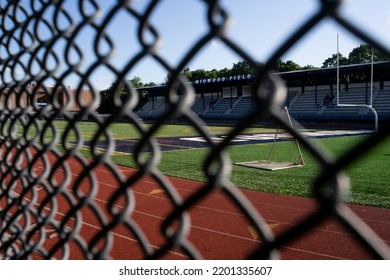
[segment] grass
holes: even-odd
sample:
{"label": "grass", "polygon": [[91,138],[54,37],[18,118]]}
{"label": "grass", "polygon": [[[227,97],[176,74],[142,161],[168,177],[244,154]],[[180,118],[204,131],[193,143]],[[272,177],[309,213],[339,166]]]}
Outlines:
{"label": "grass", "polygon": [[[276,171],[265,171],[257,169],[233,165],[230,180],[236,187],[274,193],[308,197],[312,197],[312,183],[320,173],[320,166],[308,152],[304,150],[305,167],[294,168]],[[390,190],[388,182],[390,175],[389,165],[390,145],[386,143],[376,148],[365,157],[355,162],[344,170],[351,180],[349,196],[344,200],[351,203],[381,207],[390,208]],[[163,153],[160,169],[164,174],[201,181],[206,180],[202,171],[202,165],[204,158],[208,155],[208,150],[192,150],[190,151],[179,151]],[[266,145],[250,145],[229,147],[228,153],[233,163],[260,159],[262,153],[268,155],[271,144]],[[336,157],[341,157],[341,151],[346,151],[352,144],[356,144],[365,137],[341,137],[328,139],[315,140]],[[282,154],[290,153],[292,149],[291,142],[282,142],[274,149]]]}
{"label": "grass", "polygon": [[[230,180],[237,187],[282,194],[306,197],[312,197],[312,184],[321,171],[318,162],[303,148],[303,154],[306,166],[276,171],[267,171],[235,165],[233,165]],[[350,179],[350,192],[345,201],[356,204],[390,208],[390,190],[388,182],[390,175],[389,163],[390,159],[390,144],[386,142],[371,151],[363,158],[356,161],[344,170]],[[164,174],[199,181],[205,181],[206,177],[203,171],[204,162],[209,153],[209,149],[197,149],[193,150],[182,150],[163,152],[159,168]],[[230,146],[227,151],[232,163],[244,161],[256,160],[267,157],[272,144],[253,145]],[[350,147],[365,139],[363,135],[350,137],[342,137],[314,140],[326,150],[337,158],[342,156]],[[291,154],[292,148],[292,142],[280,142],[275,149],[275,153],[286,154]],[[113,159],[120,164],[128,166],[136,167],[135,163],[130,161],[129,157],[120,156]]]}
{"label": "grass", "polygon": [[[346,201],[351,203],[390,208],[390,189],[388,185],[388,179],[390,175],[390,143],[386,141],[372,149],[363,157],[347,167],[345,171],[351,181],[351,189]],[[275,171],[265,171],[236,165],[232,165],[232,171],[230,175],[230,180],[236,187],[274,193],[308,197],[312,197],[312,183],[320,172],[319,163],[303,148],[305,163],[304,167]],[[162,157],[159,168],[164,174],[199,181],[205,181],[206,177],[203,171],[205,158],[209,155],[209,149],[191,149],[162,152]],[[257,144],[253,145],[230,146],[226,151],[232,163],[263,159],[267,158],[272,144]],[[364,140],[366,136],[356,136],[352,137],[342,137],[313,140],[336,158],[340,157],[353,146]],[[153,137],[197,136],[197,132],[190,126],[184,125],[163,125]],[[121,123],[110,124],[110,133],[114,139],[140,138],[140,133],[133,125]],[[274,156],[284,160],[281,156],[290,155],[296,157],[296,148],[292,142],[279,142],[274,150]],[[82,134],[84,141],[90,141],[97,130],[97,124],[80,122],[76,125]],[[116,164],[138,168],[131,155],[113,155],[112,159]],[[228,126],[209,126],[208,129],[213,135],[226,134],[233,128]],[[20,136],[26,133],[32,137],[39,129],[32,127],[25,131],[20,126],[13,132]],[[77,133],[73,128],[65,140],[70,143],[75,142],[77,138]],[[59,120],[55,125],[59,133],[64,133],[67,123]],[[255,133],[267,131],[272,131],[268,128],[254,127],[244,131],[250,133]],[[48,129],[45,133],[46,141],[52,139],[52,130]],[[90,157],[89,147],[81,151],[85,156]],[[58,143],[58,149],[64,149]],[[150,129],[150,124],[145,127]],[[104,141],[104,135],[100,138]]]}

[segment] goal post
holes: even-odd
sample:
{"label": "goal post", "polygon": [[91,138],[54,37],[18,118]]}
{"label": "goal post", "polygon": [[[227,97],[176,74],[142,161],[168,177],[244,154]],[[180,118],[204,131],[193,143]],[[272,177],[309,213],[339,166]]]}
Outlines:
{"label": "goal post", "polygon": [[375,131],[378,131],[378,124],[379,120],[377,111],[374,109],[373,104],[373,80],[374,72],[373,74],[374,68],[374,49],[372,46],[371,53],[371,67],[370,94],[370,100],[369,104],[346,104],[340,103],[340,73],[339,52],[339,36],[337,33],[337,49],[336,70],[336,105],[339,107],[365,107],[372,111],[374,115],[375,127]]}

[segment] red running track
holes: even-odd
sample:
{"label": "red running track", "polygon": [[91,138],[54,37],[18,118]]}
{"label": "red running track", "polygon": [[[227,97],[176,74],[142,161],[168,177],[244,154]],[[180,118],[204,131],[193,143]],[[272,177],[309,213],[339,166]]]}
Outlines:
{"label": "red running track", "polygon": [[[188,238],[205,259],[243,259],[259,245],[261,241],[257,233],[235,204],[219,191],[214,191],[189,211],[191,219],[191,229]],[[340,224],[333,220],[329,220],[312,229],[309,233],[279,249],[281,259],[368,259],[372,258],[351,235]],[[173,206],[167,195],[151,177],[140,179],[131,189],[134,196],[129,199],[136,202],[130,219],[140,227],[152,248],[156,249],[164,245],[166,241],[160,230],[161,225]],[[240,190],[263,217],[272,231],[276,236],[293,227],[302,219],[312,213],[316,207],[315,202],[311,199],[280,195],[247,190]],[[71,179],[69,186],[76,186],[57,196],[58,206],[56,213],[56,220],[60,221],[71,208],[68,199],[74,199],[78,192],[80,197],[93,190],[89,179],[84,179],[78,184],[74,184],[82,172],[82,165],[74,159],[67,162],[72,176],[68,178],[60,167],[55,176],[58,184]],[[115,259],[141,259],[145,257],[140,245],[132,231],[122,225],[113,228],[113,245],[110,255]],[[349,207],[389,245],[390,241],[390,210],[363,206],[349,205]],[[118,190],[118,182],[109,170],[103,166],[93,169],[99,186],[92,203],[102,210],[102,214],[109,218],[107,204],[113,193]],[[102,224],[91,207],[83,207],[80,213],[82,220],[79,233],[87,242],[102,229]],[[184,199],[202,187],[202,183],[170,177],[169,179],[179,195]],[[79,244],[73,241],[68,244],[70,251],[69,259],[82,259],[86,257],[80,248],[89,244]],[[55,229],[48,229],[44,248],[50,248],[58,243],[59,237]],[[188,259],[184,253],[178,249],[171,251],[163,257],[166,259]],[[39,206],[47,194],[44,185],[39,191],[35,204]],[[129,178],[137,170],[120,167],[121,173]],[[124,210],[125,201],[123,197],[114,203],[119,212]],[[43,163],[37,163],[33,170],[38,175],[44,173]],[[75,226],[75,219],[71,219],[66,223],[69,229]],[[46,213],[52,211],[48,203],[44,208]],[[51,154],[50,161],[55,161],[55,157]],[[61,248],[55,256],[61,256]],[[40,259],[39,255],[35,253],[34,258]],[[26,194],[25,199],[31,200]],[[102,245],[102,240],[97,247]]]}

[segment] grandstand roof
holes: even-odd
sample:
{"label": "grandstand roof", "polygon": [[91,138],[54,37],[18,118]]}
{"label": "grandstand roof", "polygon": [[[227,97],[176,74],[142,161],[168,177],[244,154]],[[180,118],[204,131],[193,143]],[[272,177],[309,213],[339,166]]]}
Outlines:
{"label": "grandstand roof", "polygon": [[[331,67],[327,68],[321,68],[275,73],[278,75],[288,84],[292,81],[300,81],[301,85],[305,85],[310,82],[316,81],[318,84],[325,83],[329,83],[336,80],[337,67]],[[254,78],[253,76],[239,75],[240,76],[222,77],[218,79],[206,79],[191,83],[197,93],[206,92],[214,92],[221,91],[222,88],[227,87],[232,87],[240,85],[250,85]],[[348,75],[360,73],[370,73],[372,65],[374,69],[374,81],[385,79],[389,80],[390,74],[390,61],[385,62],[366,63],[351,65],[344,65],[339,67],[340,74],[344,75]],[[165,95],[166,85],[159,86],[138,88],[139,91],[147,91],[154,96],[161,96]],[[379,75],[375,73],[381,73]]]}

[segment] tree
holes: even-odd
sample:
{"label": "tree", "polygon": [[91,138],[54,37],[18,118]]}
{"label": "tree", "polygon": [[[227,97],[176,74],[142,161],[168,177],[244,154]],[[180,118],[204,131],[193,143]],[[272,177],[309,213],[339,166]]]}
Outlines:
{"label": "tree", "polygon": [[356,64],[367,63],[371,62],[372,58],[372,49],[369,45],[365,44],[361,44],[360,46],[355,48],[350,52],[348,57],[349,63],[350,64]]}
{"label": "tree", "polygon": [[226,68],[224,68],[220,70],[219,69],[218,76],[219,77],[227,77],[231,76],[231,69],[229,69],[225,67]]}
{"label": "tree", "polygon": [[97,110],[100,114],[108,114],[113,112],[115,108],[114,103],[114,85],[113,83],[110,87],[104,90],[100,91],[100,100],[101,98],[100,104]]}
{"label": "tree", "polygon": [[360,46],[355,48],[350,52],[349,56],[349,60],[350,64],[354,64],[369,63],[372,61],[372,57],[374,62],[389,61],[390,57],[386,55],[380,51],[376,49],[373,50],[371,46],[367,44],[361,44]]}
{"label": "tree", "polygon": [[276,68],[275,71],[278,72],[287,72],[300,70],[301,68],[298,64],[290,60],[289,60],[285,62],[280,59],[279,58],[276,64]]}
{"label": "tree", "polygon": [[[337,54],[332,54],[332,56],[326,59],[323,63],[322,68],[336,67],[337,65]],[[349,63],[349,62],[348,58],[344,57],[340,52],[339,54],[339,65],[348,65]]]}
{"label": "tree", "polygon": [[255,70],[251,67],[247,61],[243,60],[233,64],[233,67],[231,68],[230,75],[234,76],[237,75],[246,75],[251,74],[252,76],[255,72]]}
{"label": "tree", "polygon": [[[207,78],[207,74],[206,70],[202,69],[196,69],[198,70],[191,71],[191,75],[189,79],[189,80],[193,82],[193,81],[205,79]],[[187,77],[188,79],[188,76]]]}
{"label": "tree", "polygon": [[140,77],[136,76],[135,76],[130,80],[129,81],[132,85],[135,88],[139,88],[144,87],[144,85]]}
{"label": "tree", "polygon": [[315,69],[319,68],[312,65],[307,65],[300,68],[303,70],[305,70]]}
{"label": "tree", "polygon": [[219,72],[219,71],[215,69],[211,69],[213,70],[207,71],[206,78],[209,79],[218,78]]}
{"label": "tree", "polygon": [[146,83],[142,86],[145,87],[149,87],[158,86],[158,84],[154,82],[148,82],[150,83]]}
{"label": "tree", "polygon": [[190,67],[189,69],[188,67],[184,69],[183,72],[187,79],[191,81],[192,81],[192,70],[191,72]]}
{"label": "tree", "polygon": [[[127,86],[123,83],[120,84],[118,89],[114,83],[107,89],[101,91],[100,94],[101,100],[100,105],[98,108],[98,112],[101,114],[110,114],[114,112],[117,108],[114,101],[114,94],[119,94],[119,98],[123,101],[127,98],[128,98],[130,93],[129,90],[128,86]],[[144,85],[139,77],[135,77],[128,81],[134,89],[135,88],[139,88],[144,86],[142,85]]]}
{"label": "tree", "polygon": [[387,55],[376,49],[374,49],[374,61],[380,62],[383,61],[390,61],[390,56]]}

